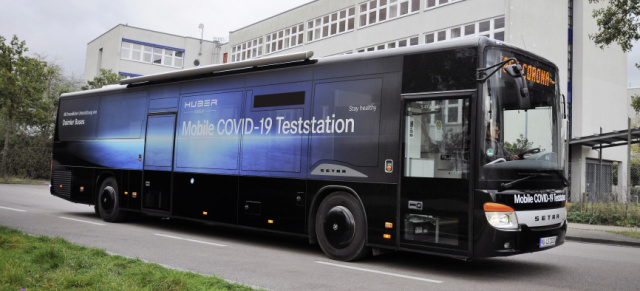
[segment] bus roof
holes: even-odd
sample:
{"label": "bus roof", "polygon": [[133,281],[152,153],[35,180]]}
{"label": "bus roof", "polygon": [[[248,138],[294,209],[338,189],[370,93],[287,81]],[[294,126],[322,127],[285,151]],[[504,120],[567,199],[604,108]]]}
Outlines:
{"label": "bus roof", "polygon": [[299,61],[309,60],[313,55],[313,51],[302,52],[282,55],[266,58],[253,59],[239,62],[202,66],[178,71],[166,72],[155,74],[124,79],[120,80],[120,84],[123,85],[165,80],[169,79],[184,78],[206,74],[256,67],[268,65],[281,64]]}
{"label": "bus roof", "polygon": [[458,47],[470,47],[482,45],[501,45],[511,48],[520,50],[519,48],[502,42],[482,37],[474,37],[470,38],[399,48],[369,52],[324,57],[312,60],[313,52],[307,51],[289,54],[230,63],[210,65],[176,71],[166,72],[130,78],[120,80],[120,85],[107,85],[102,88],[68,93],[62,94],[61,97],[67,97],[121,90],[123,90],[131,86],[137,86],[147,84],[155,84],[189,79],[194,78],[221,73],[245,72],[252,69],[264,69],[270,66],[274,68],[281,68],[282,66],[300,64],[327,64],[344,62],[406,55],[430,51],[440,50]]}

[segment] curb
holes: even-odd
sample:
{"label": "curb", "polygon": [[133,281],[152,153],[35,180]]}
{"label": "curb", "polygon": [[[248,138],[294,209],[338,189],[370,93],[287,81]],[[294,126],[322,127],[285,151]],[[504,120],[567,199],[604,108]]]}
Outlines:
{"label": "curb", "polygon": [[599,239],[582,237],[572,236],[565,236],[565,240],[576,241],[580,242],[593,243],[612,245],[621,246],[635,247],[639,247],[640,249],[640,242],[621,241],[617,240],[613,240]]}

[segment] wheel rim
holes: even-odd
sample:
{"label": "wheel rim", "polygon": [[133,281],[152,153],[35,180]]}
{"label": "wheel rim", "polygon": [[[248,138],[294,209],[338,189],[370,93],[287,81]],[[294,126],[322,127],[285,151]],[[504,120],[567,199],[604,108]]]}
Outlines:
{"label": "wheel rim", "polygon": [[336,206],[328,211],[324,224],[324,232],[330,245],[336,248],[342,248],[348,246],[355,236],[355,221],[352,213],[345,206]]}
{"label": "wheel rim", "polygon": [[107,186],[102,192],[101,197],[101,202],[100,200],[102,210],[103,210],[108,213],[112,212],[113,209],[115,204],[115,191],[111,186]]}

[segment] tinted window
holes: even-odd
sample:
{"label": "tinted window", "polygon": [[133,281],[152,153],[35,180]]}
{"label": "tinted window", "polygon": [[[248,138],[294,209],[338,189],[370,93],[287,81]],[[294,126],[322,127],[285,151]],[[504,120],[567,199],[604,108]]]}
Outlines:
{"label": "tinted window", "polygon": [[378,161],[378,149],[379,139],[382,79],[361,80],[316,84],[314,95],[311,152],[311,166],[323,160],[346,163],[353,166],[366,167],[376,166]]}
{"label": "tinted window", "polygon": [[296,173],[301,171],[301,158],[303,155],[303,137],[307,135],[304,131],[304,109],[300,108],[291,108],[287,109],[280,109],[253,111],[247,112],[245,122],[251,121],[253,129],[245,130],[243,137],[242,152],[242,170],[251,171],[292,172]]}
{"label": "tinted window", "polygon": [[443,51],[421,54],[405,56],[403,74],[403,83],[402,92],[407,93],[430,92],[470,89],[476,88],[477,84],[475,75],[477,67],[477,57],[475,48],[465,48],[461,49]]}
{"label": "tinted window", "polygon": [[282,106],[303,105],[305,100],[305,92],[289,92],[285,93],[262,95],[256,95],[254,98],[254,102],[253,107],[256,108],[271,107],[278,106]]}
{"label": "tinted window", "polygon": [[141,136],[143,122],[146,117],[146,92],[138,92],[136,93],[124,94],[113,96],[108,96],[102,97],[99,115],[99,119],[98,138],[140,138]]}
{"label": "tinted window", "polygon": [[80,98],[62,98],[60,101],[60,105],[58,121],[58,130],[61,141],[67,141],[93,139],[95,138],[95,131],[98,117],[99,97],[94,97],[86,98],[85,96]]}
{"label": "tinted window", "polygon": [[178,168],[221,169],[234,170],[238,168],[238,160],[240,141],[240,137],[245,129],[245,123],[241,116],[243,92],[235,92],[211,93],[199,95],[183,96],[180,105],[180,114],[177,124],[177,131],[176,164]]}

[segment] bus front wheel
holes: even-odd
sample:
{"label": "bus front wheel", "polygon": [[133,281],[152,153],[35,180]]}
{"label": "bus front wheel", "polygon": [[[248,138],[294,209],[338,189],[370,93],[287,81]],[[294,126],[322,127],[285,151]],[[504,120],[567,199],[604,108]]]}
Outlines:
{"label": "bus front wheel", "polygon": [[104,180],[101,185],[99,194],[98,198],[97,207],[99,213],[103,220],[107,222],[118,222],[124,220],[126,213],[120,209],[119,205],[119,201],[118,186],[116,180],[111,177]]}
{"label": "bus front wheel", "polygon": [[334,260],[349,261],[355,260],[363,257],[368,253],[369,249],[366,245],[366,224],[364,212],[359,202],[355,197],[344,192],[337,192],[329,195],[321,203],[316,215],[315,228],[318,242],[325,255]]}

